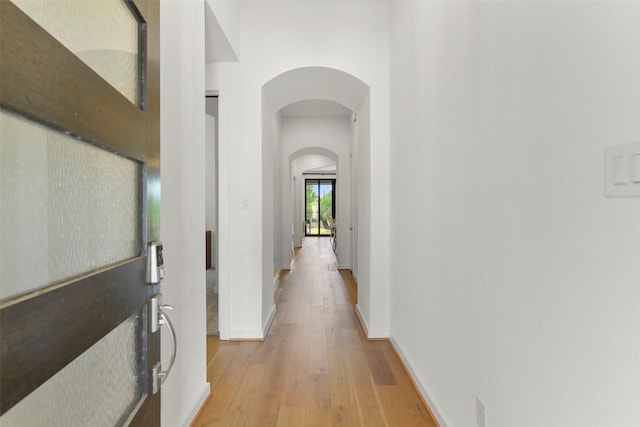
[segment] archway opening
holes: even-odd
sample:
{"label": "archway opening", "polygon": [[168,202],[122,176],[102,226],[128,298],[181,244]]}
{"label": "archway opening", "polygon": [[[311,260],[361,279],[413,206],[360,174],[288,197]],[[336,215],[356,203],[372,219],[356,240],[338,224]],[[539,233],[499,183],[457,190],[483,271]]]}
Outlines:
{"label": "archway opening", "polygon": [[[366,233],[358,233],[359,228],[368,229],[369,175],[370,168],[369,145],[369,85],[345,71],[324,67],[301,67],[281,73],[263,85],[262,110],[262,200],[263,305],[273,301],[273,293],[280,271],[290,267],[294,246],[300,245],[303,235],[304,173],[314,168],[300,166],[312,156],[324,156],[335,163],[335,176],[336,232],[339,237],[336,252],[339,268],[350,269],[357,279],[359,260],[369,252],[359,253],[358,247],[367,247],[358,242]],[[329,166],[320,163],[314,167]]]}

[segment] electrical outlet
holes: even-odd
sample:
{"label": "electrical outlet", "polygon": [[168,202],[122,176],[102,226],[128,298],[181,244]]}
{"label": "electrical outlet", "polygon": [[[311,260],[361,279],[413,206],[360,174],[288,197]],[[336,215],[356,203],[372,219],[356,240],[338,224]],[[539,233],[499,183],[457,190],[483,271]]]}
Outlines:
{"label": "electrical outlet", "polygon": [[486,427],[486,407],[484,403],[476,396],[476,423],[478,427]]}

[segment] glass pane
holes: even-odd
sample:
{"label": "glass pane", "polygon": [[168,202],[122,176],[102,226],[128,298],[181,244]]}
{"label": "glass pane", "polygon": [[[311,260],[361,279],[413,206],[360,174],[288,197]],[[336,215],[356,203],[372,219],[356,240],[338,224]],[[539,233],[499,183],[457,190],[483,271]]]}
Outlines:
{"label": "glass pane", "polygon": [[321,180],[319,183],[319,193],[320,199],[319,203],[320,221],[320,230],[319,234],[324,235],[331,235],[331,221],[333,217],[333,186],[331,180]]}
{"label": "glass pane", "polygon": [[139,105],[138,33],[139,24],[124,0],[12,0],[20,9],[84,62],[134,104]]}
{"label": "glass pane", "polygon": [[305,234],[318,236],[331,236],[334,228],[335,214],[335,196],[334,192],[335,186],[335,180],[329,179],[322,180],[318,179],[305,179],[306,195],[305,194],[306,213],[306,227]]}
{"label": "glass pane", "polygon": [[139,326],[139,316],[136,315],[124,322],[7,412],[0,419],[0,424],[4,427],[71,427],[75,426],[112,427],[116,425],[122,425],[142,397],[141,367],[137,356],[140,343]]}
{"label": "glass pane", "polygon": [[319,222],[318,201],[318,190],[316,181],[308,180],[306,182],[306,194],[305,198],[306,208],[306,235],[314,235],[318,233]]}
{"label": "glass pane", "polygon": [[136,162],[9,113],[0,110],[0,301],[19,295],[138,256],[140,252],[140,185],[141,165]]}

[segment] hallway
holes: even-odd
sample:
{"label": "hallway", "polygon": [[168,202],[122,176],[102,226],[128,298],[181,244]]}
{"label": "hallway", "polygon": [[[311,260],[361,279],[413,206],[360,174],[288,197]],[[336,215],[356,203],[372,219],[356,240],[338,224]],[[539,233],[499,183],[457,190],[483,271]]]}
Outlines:
{"label": "hallway", "polygon": [[192,426],[243,425],[261,426],[436,426],[388,341],[369,341],[365,338],[354,311],[357,292],[349,270],[339,271],[328,238],[307,238],[295,257],[291,271],[282,277],[276,295],[277,313],[265,342],[222,342],[216,337],[207,337],[208,381],[211,385],[212,395]]}

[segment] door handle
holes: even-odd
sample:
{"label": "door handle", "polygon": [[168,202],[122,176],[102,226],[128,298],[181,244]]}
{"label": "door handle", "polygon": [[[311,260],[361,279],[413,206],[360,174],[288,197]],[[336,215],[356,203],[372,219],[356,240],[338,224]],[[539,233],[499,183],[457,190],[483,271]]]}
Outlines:
{"label": "door handle", "polygon": [[153,388],[152,393],[156,394],[162,385],[166,380],[174,365],[177,352],[177,339],[175,329],[170,319],[165,310],[173,310],[174,306],[160,304],[161,295],[157,295],[153,297],[152,296],[150,306],[151,332],[155,332],[159,330],[161,326],[166,325],[168,329],[172,347],[172,353],[168,368],[163,371],[160,360],[152,369],[153,382],[152,380]]}

